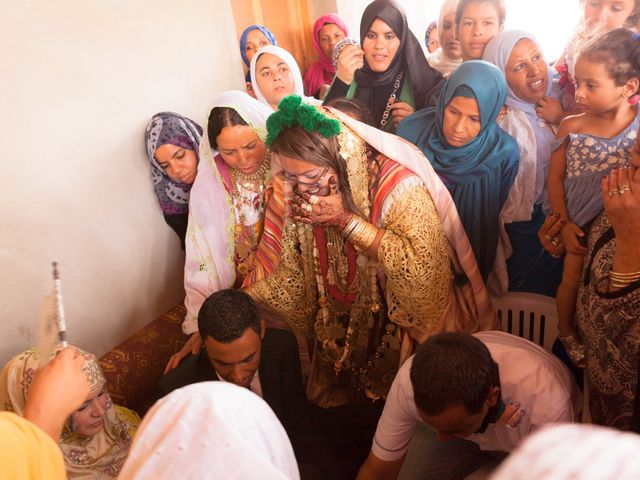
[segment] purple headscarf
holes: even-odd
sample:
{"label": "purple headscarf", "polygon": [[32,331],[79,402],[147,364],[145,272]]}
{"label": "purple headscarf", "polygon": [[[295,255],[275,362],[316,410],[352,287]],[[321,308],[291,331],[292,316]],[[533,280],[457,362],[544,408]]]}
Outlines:
{"label": "purple headscarf", "polygon": [[202,128],[191,120],[173,112],[162,112],[153,116],[146,128],[145,137],[145,144],[148,157],[152,167],[152,174],[156,196],[165,215],[183,214],[188,212],[189,193],[192,186],[171,179],[155,158],[155,152],[158,147],[165,144],[170,144],[194,151],[198,159],[199,144],[202,136]]}

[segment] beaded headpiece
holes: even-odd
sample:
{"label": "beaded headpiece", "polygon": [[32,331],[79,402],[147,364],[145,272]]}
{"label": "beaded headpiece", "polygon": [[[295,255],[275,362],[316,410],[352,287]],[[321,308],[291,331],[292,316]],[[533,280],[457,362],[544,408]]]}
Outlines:
{"label": "beaded headpiece", "polygon": [[339,120],[329,118],[323,114],[313,106],[303,103],[301,97],[296,95],[290,95],[281,100],[278,106],[278,110],[269,116],[266,123],[268,135],[266,141],[267,146],[271,147],[283,129],[298,125],[308,132],[312,132],[316,131],[324,137],[329,138],[339,134],[341,129]]}

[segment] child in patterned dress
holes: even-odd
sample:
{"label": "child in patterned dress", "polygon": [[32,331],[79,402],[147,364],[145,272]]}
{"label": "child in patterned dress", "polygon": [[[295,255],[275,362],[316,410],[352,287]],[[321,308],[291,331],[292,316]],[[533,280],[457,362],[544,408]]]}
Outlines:
{"label": "child in patterned dress", "polygon": [[554,81],[554,89],[558,95],[545,97],[538,103],[537,114],[552,125],[557,126],[564,117],[577,114],[575,102],[575,82],[573,78],[576,50],[583,43],[599,35],[622,27],[627,28],[634,32],[640,30],[640,0],[580,0],[582,12],[582,19],[566,46],[564,51],[554,65],[557,75]]}
{"label": "child in patterned dress", "polygon": [[[579,341],[574,328],[575,303],[586,249],[583,243],[590,224],[603,208],[603,203],[600,185],[602,179],[612,169],[627,166],[640,124],[637,105],[640,82],[640,35],[621,28],[595,38],[584,46],[578,54],[575,65],[576,105],[582,113],[565,118],[559,125],[548,177],[549,210],[560,217],[564,223],[560,235],[566,250],[562,280],[556,294],[560,338],[572,360],[578,365],[584,364],[584,348]],[[552,242],[558,245],[559,238],[553,238]]]}

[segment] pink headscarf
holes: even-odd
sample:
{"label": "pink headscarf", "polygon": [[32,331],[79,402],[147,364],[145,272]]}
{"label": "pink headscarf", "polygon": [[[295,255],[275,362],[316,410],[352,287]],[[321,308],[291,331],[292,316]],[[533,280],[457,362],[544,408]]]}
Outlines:
{"label": "pink headscarf", "polygon": [[332,59],[325,56],[320,45],[318,34],[325,24],[334,24],[344,32],[345,36],[348,36],[348,28],[342,19],[337,14],[325,14],[317,19],[313,28],[313,46],[318,55],[318,60],[309,67],[306,72],[304,78],[304,89],[307,95],[312,96],[325,84],[331,84],[335,73],[335,69],[332,63]]}

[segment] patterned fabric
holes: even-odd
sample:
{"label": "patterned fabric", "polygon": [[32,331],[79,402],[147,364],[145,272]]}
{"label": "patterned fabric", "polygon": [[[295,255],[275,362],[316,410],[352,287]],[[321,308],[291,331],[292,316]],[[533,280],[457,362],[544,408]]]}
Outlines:
{"label": "patterned fabric", "polygon": [[[247,291],[256,299],[269,307],[298,333],[309,338],[321,338],[341,333],[336,317],[343,315],[355,318],[362,314],[363,318],[354,323],[359,327],[353,330],[350,361],[354,372],[368,360],[367,349],[378,344],[388,320],[403,327],[401,335],[386,335],[382,341],[401,350],[401,356],[410,346],[398,340],[408,332],[415,338],[444,330],[480,330],[495,327],[495,312],[478,297],[474,298],[470,286],[480,285],[479,295],[486,294],[474,260],[461,249],[463,242],[469,248],[448,193],[433,171],[424,172],[426,162],[412,162],[419,155],[416,150],[395,137],[351,119],[332,109],[326,109],[325,113],[334,115],[341,120],[348,139],[344,144],[367,142],[379,152],[375,189],[370,193],[373,202],[368,220],[387,230],[380,244],[378,259],[378,275],[386,303],[379,315],[372,315],[369,283],[365,293],[359,284],[355,298],[348,305],[330,298],[329,319],[325,322],[318,300],[318,285],[311,253],[319,237],[319,232],[282,218],[278,225],[283,234],[278,268],[263,281],[247,286]],[[333,406],[350,402],[356,397],[349,390],[354,384],[349,372],[342,371],[340,378],[333,373],[329,355],[319,346],[324,353],[315,355],[308,390],[309,399],[323,406]],[[386,356],[374,369],[378,376],[367,388],[384,397],[398,363],[393,365],[393,356]],[[472,283],[462,287],[452,282],[450,259],[459,271],[461,261]],[[369,262],[359,258],[356,278],[360,279]],[[344,151],[341,142],[341,155],[351,158],[353,153]],[[325,229],[327,236],[342,237],[331,233],[331,229]],[[354,133],[346,128],[360,129]],[[385,388],[383,376],[389,384]]]}
{"label": "patterned fabric", "polygon": [[[106,392],[107,396],[104,415],[104,426],[102,431],[91,438],[81,437],[74,432],[69,421],[64,426],[59,444],[63,454],[66,468],[69,478],[111,479],[117,477],[127,456],[134,432],[140,420],[136,415],[128,412],[124,415],[122,409],[116,409]],[[40,362],[36,348],[32,348],[11,359],[4,368],[0,380],[0,401],[4,409],[23,415],[31,382]],[[86,359],[84,370],[88,377],[91,388],[90,394],[93,395],[99,392],[105,387],[106,381],[94,356],[82,351]]]}
{"label": "patterned fabric", "polygon": [[338,15],[332,13],[323,15],[316,20],[313,29],[313,35],[312,39],[314,48],[318,56],[318,60],[311,65],[304,74],[304,86],[306,94],[312,96],[325,84],[330,85],[335,75],[335,69],[331,58],[326,57],[320,45],[319,34],[321,29],[327,24],[334,24],[343,32],[345,37],[349,35],[347,26],[344,22]]}
{"label": "patterned fabric", "polygon": [[613,169],[628,166],[630,160],[631,150],[635,143],[640,122],[640,109],[638,114],[632,122],[618,135],[610,139],[584,134],[571,134],[567,137],[558,140],[553,146],[558,146],[569,139],[566,148],[566,161],[565,196],[569,218],[578,226],[586,225],[598,215],[604,208],[601,191],[601,179]]}
{"label": "patterned fabric", "polygon": [[637,382],[640,355],[640,281],[616,292],[608,293],[608,273],[612,266],[615,253],[615,239],[606,214],[602,214],[594,222],[588,235],[588,252],[586,256],[584,275],[578,294],[576,315],[586,348],[586,371],[589,388],[589,405],[592,422],[624,430],[630,430]]}
{"label": "patterned fabric", "polygon": [[157,387],[158,380],[162,377],[164,369],[171,355],[179,351],[184,344],[186,339],[181,330],[181,325],[186,313],[185,306],[181,302],[155,320],[139,330],[121,344],[114,348],[100,359],[100,365],[104,373],[112,399],[117,403],[132,409],[142,415],[146,412],[150,405]]}
{"label": "patterned fabric", "polygon": [[165,215],[183,214],[188,212],[189,193],[191,186],[176,181],[170,178],[165,171],[158,163],[155,157],[155,153],[158,147],[165,144],[170,144],[194,151],[198,156],[198,148],[202,134],[202,128],[191,120],[178,114],[170,112],[162,112],[153,116],[145,131],[145,144],[148,157],[152,167],[152,174],[156,196]]}

